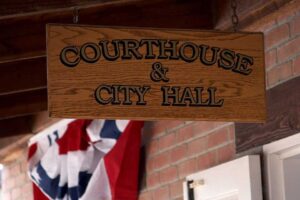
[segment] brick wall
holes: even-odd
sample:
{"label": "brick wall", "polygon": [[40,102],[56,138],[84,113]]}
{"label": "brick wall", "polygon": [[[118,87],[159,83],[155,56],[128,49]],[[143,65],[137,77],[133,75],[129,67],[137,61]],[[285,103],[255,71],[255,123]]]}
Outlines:
{"label": "brick wall", "polygon": [[149,140],[146,145],[146,168],[145,185],[140,197],[141,200],[155,200],[182,199],[182,181],[186,175],[205,169],[232,159],[235,155],[234,138],[234,128],[233,123],[213,122],[192,122],[170,121],[160,121],[158,122],[147,122],[145,128],[145,137]]}
{"label": "brick wall", "polygon": [[[150,122],[146,124],[145,133],[147,139],[146,144],[146,182],[140,194],[140,200],[178,200],[182,199],[182,184],[183,178],[187,175],[233,159],[235,156],[234,123],[210,122],[184,122],[162,121],[160,122]],[[259,31],[264,32],[265,38],[266,85],[267,89],[271,88],[288,80],[300,75],[300,1],[293,1],[278,11],[257,21],[244,29],[242,31]]]}
{"label": "brick wall", "polygon": [[23,151],[21,148],[21,152],[18,152],[19,156],[13,162],[7,163],[4,166],[2,177],[2,199],[5,200],[28,200],[32,199],[32,184],[29,179],[27,175],[27,149],[23,147]]}
{"label": "brick wall", "polygon": [[260,31],[264,32],[265,38],[265,52],[266,74],[266,81],[267,89],[271,88],[275,86],[300,75],[300,1],[295,0],[284,7],[274,14],[266,17],[263,19],[258,21],[249,27],[246,28],[245,31]]}

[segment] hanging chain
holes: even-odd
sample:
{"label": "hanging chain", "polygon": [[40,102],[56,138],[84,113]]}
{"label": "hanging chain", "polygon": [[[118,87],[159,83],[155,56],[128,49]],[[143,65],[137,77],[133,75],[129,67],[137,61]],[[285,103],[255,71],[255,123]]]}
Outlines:
{"label": "hanging chain", "polygon": [[231,19],[232,21],[233,29],[236,33],[238,27],[239,19],[236,11],[237,9],[237,4],[236,0],[231,0],[232,15]]}
{"label": "hanging chain", "polygon": [[79,19],[79,12],[77,7],[74,7],[73,14],[73,23],[76,24],[78,23]]}

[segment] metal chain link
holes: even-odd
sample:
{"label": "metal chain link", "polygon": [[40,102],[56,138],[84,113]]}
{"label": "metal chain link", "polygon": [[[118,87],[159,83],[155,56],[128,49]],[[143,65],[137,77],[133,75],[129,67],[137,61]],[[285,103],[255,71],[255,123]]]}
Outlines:
{"label": "metal chain link", "polygon": [[79,19],[79,12],[77,7],[74,7],[73,14],[73,23],[76,24],[78,23]]}
{"label": "metal chain link", "polygon": [[238,28],[239,20],[236,10],[237,10],[237,4],[236,0],[231,0],[232,15],[231,20],[232,20],[233,30],[236,32]]}

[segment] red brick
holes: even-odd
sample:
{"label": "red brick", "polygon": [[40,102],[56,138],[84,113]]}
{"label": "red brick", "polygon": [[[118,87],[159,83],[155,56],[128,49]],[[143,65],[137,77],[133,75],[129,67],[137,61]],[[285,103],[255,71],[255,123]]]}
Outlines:
{"label": "red brick", "polygon": [[292,71],[292,62],[288,62],[288,63],[281,65],[280,70],[280,81],[286,80],[287,79],[292,76],[293,72]]}
{"label": "red brick", "polygon": [[300,56],[299,56],[294,60],[293,65],[293,74],[296,75],[300,75]]}
{"label": "red brick", "polygon": [[290,26],[291,30],[291,34],[292,36],[296,36],[296,35],[300,34],[300,24],[299,26],[300,22],[300,15],[296,17],[291,21]]}
{"label": "red brick", "polygon": [[154,159],[154,163],[155,169],[158,169],[168,165],[171,163],[171,155],[170,151],[166,151],[166,152],[161,153],[155,156]]}
{"label": "red brick", "polygon": [[[294,6],[291,2],[290,7],[288,6],[282,7],[279,12],[276,12],[276,17],[277,21],[282,23],[283,22],[288,21],[293,18],[294,15],[295,17],[295,12],[298,10],[297,5],[294,4]],[[295,1],[294,3],[296,3]]]}
{"label": "red brick", "polygon": [[234,125],[230,125],[229,127],[228,125],[229,138],[231,141],[235,141],[235,126]]}
{"label": "red brick", "polygon": [[146,161],[146,173],[150,173],[155,170],[156,166],[155,161],[155,157],[150,157],[152,158],[148,158]]}
{"label": "red brick", "polygon": [[188,156],[192,156],[196,154],[198,154],[202,152],[206,149],[207,139],[207,137],[200,137],[200,138],[193,140],[192,141],[188,143]]}
{"label": "red brick", "polygon": [[184,144],[182,145],[181,145],[172,149],[171,154],[171,159],[172,163],[176,162],[183,159],[187,157],[187,146],[188,145]]}
{"label": "red brick", "polygon": [[181,197],[183,194],[183,183],[182,181],[178,181],[176,182],[171,184],[170,187],[170,198],[172,198]]}
{"label": "red brick", "polygon": [[191,125],[188,125],[179,129],[177,132],[177,143],[183,142],[193,137],[194,133],[194,128],[193,124],[189,124]]}
{"label": "red brick", "polygon": [[3,184],[3,190],[9,190],[15,187],[16,185],[16,180],[14,178],[10,178],[6,180]]}
{"label": "red brick", "polygon": [[[21,172],[24,173],[24,172],[27,173],[28,165],[27,166],[27,162],[25,159],[21,164]],[[27,156],[26,155],[26,157],[27,157]]]}
{"label": "red brick", "polygon": [[184,196],[180,197],[179,197],[173,200],[184,200],[183,197]]}
{"label": "red brick", "polygon": [[165,131],[166,129],[165,124],[166,126],[166,122],[164,121],[156,121],[154,122],[153,123],[153,128],[154,126],[156,131],[157,129],[157,132]]}
{"label": "red brick", "polygon": [[178,178],[177,169],[175,166],[170,166],[172,167],[169,167],[165,169],[160,172],[160,183],[162,183],[162,184],[176,180]]}
{"label": "red brick", "polygon": [[184,178],[184,177],[197,171],[197,163],[196,159],[192,158],[194,159],[190,159],[178,165],[178,170],[179,178]]}
{"label": "red brick", "polygon": [[228,132],[227,127],[225,127],[215,131],[209,135],[208,134],[207,148],[211,148],[219,145],[224,143],[228,141]]}
{"label": "red brick", "polygon": [[160,182],[159,177],[159,173],[150,173],[152,174],[147,174],[146,183],[148,188],[151,188],[156,186],[159,185]]}
{"label": "red brick", "polygon": [[274,47],[274,46],[279,44],[285,41],[289,38],[289,26],[288,24],[284,24],[274,29],[267,33],[266,32],[265,39],[265,45],[267,49]]}
{"label": "red brick", "polygon": [[156,200],[167,200],[171,199],[169,197],[169,190],[168,186],[164,186],[164,187],[159,188],[153,192],[153,199]]}
{"label": "red brick", "polygon": [[169,134],[164,136],[160,138],[159,139],[159,149],[162,150],[170,147],[175,145],[176,143],[176,135],[175,133],[171,133]]}
{"label": "red brick", "polygon": [[270,19],[266,19],[262,18],[264,19],[257,20],[249,26],[245,28],[245,31],[256,32],[265,32],[265,31],[270,29],[274,27],[276,24],[277,23],[275,19],[271,20]]}
{"label": "red brick", "polygon": [[150,191],[146,191],[141,193],[140,192],[139,199],[140,200],[152,200],[152,193]]}
{"label": "red brick", "polygon": [[20,188],[16,188],[12,190],[12,200],[16,200],[20,199],[20,197],[22,193],[21,194],[21,189]]}
{"label": "red brick", "polygon": [[11,175],[16,176],[20,174],[21,174],[21,167],[20,163],[15,163],[17,164],[14,164],[10,170],[11,171]]}
{"label": "red brick", "polygon": [[287,78],[291,77],[293,73],[292,72],[292,64],[291,62],[287,62],[287,63],[282,64],[273,68],[267,73],[268,79],[268,85],[271,86],[280,81],[286,80]]}
{"label": "red brick", "polygon": [[276,48],[271,50],[270,50],[265,53],[265,59],[266,69],[269,69],[277,63],[277,52]]}
{"label": "red brick", "polygon": [[215,129],[216,128],[224,125],[229,122],[211,122],[209,123],[213,123]]}
{"label": "red brick", "polygon": [[17,183],[17,185],[24,185],[27,181],[27,174],[25,173],[23,173],[21,174],[16,177]]}
{"label": "red brick", "polygon": [[159,121],[153,122],[152,126],[151,127],[152,131],[155,136],[163,134],[162,132],[166,132],[167,130],[169,131],[185,123],[183,122],[185,121],[167,121],[163,120],[165,121]]}
{"label": "red brick", "polygon": [[23,185],[21,189],[22,195],[23,196],[28,196],[32,195],[33,187],[31,182],[27,182],[27,183]]}
{"label": "red brick", "polygon": [[182,121],[166,121],[165,125],[168,131],[169,131],[173,129],[184,124],[186,122]]}
{"label": "red brick", "polygon": [[229,161],[233,159],[235,155],[235,144],[233,143],[231,143],[223,147],[218,149],[218,159],[219,163],[221,163]]}
{"label": "red brick", "polygon": [[217,161],[217,155],[216,151],[212,151],[198,157],[198,169],[201,170],[209,168],[215,165],[216,165]]}
{"label": "red brick", "polygon": [[199,135],[203,134],[203,133],[211,130],[211,129],[215,128],[215,126],[214,122],[202,121],[198,122],[196,122],[195,125],[195,135]]}
{"label": "red brick", "polygon": [[300,37],[293,39],[288,42],[283,46],[278,49],[278,62],[283,62],[287,60],[291,57],[297,54],[299,54],[300,50]]}
{"label": "red brick", "polygon": [[159,152],[159,143],[157,139],[155,140],[151,140],[146,146],[146,150],[147,156],[150,156]]}
{"label": "red brick", "polygon": [[276,67],[272,68],[268,73],[267,71],[268,86],[271,86],[278,82],[279,82],[280,78],[280,69],[279,67]]}

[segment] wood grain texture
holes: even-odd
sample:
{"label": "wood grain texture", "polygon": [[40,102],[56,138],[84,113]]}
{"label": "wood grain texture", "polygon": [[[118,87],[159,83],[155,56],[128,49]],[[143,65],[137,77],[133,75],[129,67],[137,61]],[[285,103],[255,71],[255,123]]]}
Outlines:
{"label": "wood grain texture", "polygon": [[[210,120],[260,122],[265,121],[265,80],[263,35],[259,33],[235,33],[183,30],[127,28],[117,28],[85,26],[59,25],[49,25],[47,34],[48,92],[49,111],[51,117],[77,118],[138,119],[156,120],[163,119]],[[204,66],[198,59],[188,64],[182,60],[138,59],[107,61],[102,58],[96,63],[90,64],[83,62],[73,68],[66,67],[60,61],[59,56],[62,49],[70,45],[80,46],[90,41],[98,44],[100,40],[125,39],[129,38],[139,40],[149,38],[155,39],[180,40],[179,46],[184,42],[192,42],[198,45],[202,44],[233,50],[239,53],[248,55],[254,58],[253,72],[247,76],[227,70],[222,69],[216,65]],[[216,99],[224,99],[224,105],[220,107],[162,106],[162,96],[161,87],[167,85],[185,87],[213,87],[217,88]],[[101,84],[114,85],[150,85],[152,90],[144,96],[147,101],[147,106],[129,105],[99,105],[94,96],[95,89]],[[171,80],[167,83],[154,82],[150,79],[151,67],[156,60],[169,68],[168,76]],[[138,50],[144,55],[147,49],[142,47]],[[158,54],[158,48],[154,48],[154,53]],[[212,52],[207,52],[208,58]]]}
{"label": "wood grain texture", "polygon": [[59,121],[61,119],[49,118],[49,113],[46,111],[42,112],[39,112],[35,114],[31,115],[22,116],[0,120],[0,148],[2,148],[2,144],[6,143],[3,138],[7,138],[21,135],[26,134],[36,134],[41,131]]}
{"label": "wood grain texture", "polygon": [[11,62],[0,63],[0,95],[10,94],[14,93],[27,91],[45,88],[47,87],[47,77],[46,72],[47,74],[46,63],[46,57],[41,57],[37,58],[33,58]]}
{"label": "wood grain texture", "polygon": [[21,116],[23,117],[18,117],[10,119],[0,120],[0,129],[1,131],[0,138],[15,136],[20,135],[27,134],[31,133],[30,126],[30,121],[29,123],[30,117],[28,116]]}
{"label": "wood grain texture", "polygon": [[0,119],[8,118],[12,118],[18,116],[23,116],[32,114],[47,110],[47,89],[45,88],[43,89],[33,90],[25,92],[9,94],[7,95],[0,96]]}
{"label": "wood grain texture", "polygon": [[68,8],[77,6],[77,7],[90,5],[93,4],[101,4],[105,3],[109,1],[115,1],[113,0],[63,0],[65,1],[57,0],[2,0],[0,3],[0,16],[12,15],[16,15],[31,12],[45,11],[49,10],[54,9]]}
{"label": "wood grain texture", "polygon": [[300,76],[273,88],[267,91],[267,122],[264,124],[253,124],[237,123],[235,127],[236,137],[236,148],[238,153],[248,150],[254,147],[260,146],[286,137],[300,132],[300,93],[299,89],[300,81]]}

